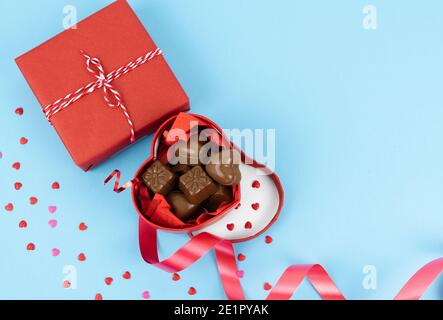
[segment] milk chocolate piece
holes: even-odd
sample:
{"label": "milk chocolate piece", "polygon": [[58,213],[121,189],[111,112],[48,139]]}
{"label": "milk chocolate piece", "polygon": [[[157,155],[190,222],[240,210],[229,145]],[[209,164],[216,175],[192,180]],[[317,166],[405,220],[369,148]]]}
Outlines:
{"label": "milk chocolate piece", "polygon": [[183,175],[179,179],[179,187],[186,197],[190,202],[197,205],[201,203],[208,198],[217,191],[217,186],[211,178],[209,177],[201,166],[195,166],[189,171]]}
{"label": "milk chocolate piece", "polygon": [[241,173],[239,167],[240,159],[239,152],[232,150],[225,149],[217,153],[212,154],[210,158],[208,163],[205,168],[209,176],[217,182],[223,185],[231,186],[239,183],[241,179]]}
{"label": "milk chocolate piece", "polygon": [[165,195],[171,191],[175,185],[176,181],[176,175],[173,173],[164,165],[158,160],[150,165],[146,171],[142,174],[142,180],[147,187],[153,192]]}
{"label": "milk chocolate piece", "polygon": [[215,212],[223,202],[231,202],[233,198],[232,193],[232,188],[230,187],[219,184],[218,186],[218,190],[203,203],[204,207],[208,209],[211,212]]}
{"label": "milk chocolate piece", "polygon": [[167,195],[166,199],[171,206],[171,210],[181,221],[186,222],[190,220],[197,215],[201,211],[199,206],[191,203],[187,199],[183,193],[179,191],[172,191]]}
{"label": "milk chocolate piece", "polygon": [[181,175],[189,171],[192,168],[189,166],[184,164],[180,164],[179,162],[179,164],[172,166],[171,170],[172,172],[178,174],[176,175]]}
{"label": "milk chocolate piece", "polygon": [[179,164],[189,165],[192,166],[199,165],[200,161],[199,162],[200,156],[200,152],[204,144],[196,139],[197,138],[193,138],[188,141],[180,140],[170,148],[174,148],[175,152],[175,156]]}

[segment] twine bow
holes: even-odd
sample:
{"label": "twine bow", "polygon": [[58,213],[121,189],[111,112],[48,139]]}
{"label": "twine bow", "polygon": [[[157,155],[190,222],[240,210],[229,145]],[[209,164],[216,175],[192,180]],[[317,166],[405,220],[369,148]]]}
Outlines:
{"label": "twine bow", "polygon": [[68,107],[84,96],[93,92],[98,89],[103,88],[104,99],[109,107],[117,107],[122,111],[130,128],[130,139],[131,143],[135,141],[135,130],[133,122],[127,109],[123,102],[122,96],[111,83],[115,80],[158,56],[162,54],[162,52],[158,47],[155,51],[151,51],[122,67],[107,74],[106,74],[102,63],[99,58],[90,56],[83,51],[80,52],[82,56],[86,59],[86,67],[89,72],[95,76],[96,80],[80,88],[76,91],[67,95],[51,104],[46,106],[43,110],[47,119],[51,124],[51,118],[60,111]]}

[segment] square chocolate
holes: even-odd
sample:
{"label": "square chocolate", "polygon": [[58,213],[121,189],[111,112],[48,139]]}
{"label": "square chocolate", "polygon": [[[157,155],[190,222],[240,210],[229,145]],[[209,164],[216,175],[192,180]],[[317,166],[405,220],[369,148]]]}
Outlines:
{"label": "square chocolate", "polygon": [[173,173],[164,165],[158,160],[150,165],[146,171],[142,174],[142,180],[147,187],[153,192],[165,195],[171,191],[175,185],[176,181],[176,175]]}
{"label": "square chocolate", "polygon": [[218,190],[218,188],[214,181],[208,176],[203,168],[199,165],[194,167],[186,173],[182,175],[179,179],[179,187],[189,201],[193,204],[199,204],[208,198]]}

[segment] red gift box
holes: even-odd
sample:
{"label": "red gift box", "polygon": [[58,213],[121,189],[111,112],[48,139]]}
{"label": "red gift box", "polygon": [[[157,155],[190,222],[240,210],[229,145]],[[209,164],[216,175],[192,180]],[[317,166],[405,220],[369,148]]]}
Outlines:
{"label": "red gift box", "polygon": [[[81,97],[70,102],[68,106],[55,113],[47,115],[76,164],[86,171],[124,148],[134,141],[154,131],[163,121],[180,112],[189,110],[189,101],[187,96],[157,47],[135,14],[126,1],[119,0],[77,24],[76,29],[66,30],[55,37],[16,59],[18,65],[45,112],[50,109],[44,109],[70,94],[81,92]],[[124,66],[128,67],[117,77],[112,77],[112,72]],[[67,99],[51,107],[59,108]],[[94,83],[94,90],[88,90],[88,85]],[[131,142],[131,128],[134,138]],[[144,56],[143,63],[139,63]]]}

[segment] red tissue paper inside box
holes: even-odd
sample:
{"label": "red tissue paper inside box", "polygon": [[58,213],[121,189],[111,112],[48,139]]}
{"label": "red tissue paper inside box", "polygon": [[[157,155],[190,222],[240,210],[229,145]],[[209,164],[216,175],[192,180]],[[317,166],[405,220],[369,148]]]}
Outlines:
{"label": "red tissue paper inside box", "polygon": [[[87,70],[86,59],[81,53],[81,50],[93,58],[99,58],[106,75],[151,52],[155,52],[158,48],[126,1],[119,0],[77,24],[75,29],[66,30],[55,37],[16,59],[18,65],[43,108],[97,80],[96,76]],[[75,163],[86,171],[131,144],[131,128],[120,106],[111,106],[106,102],[102,86],[78,99],[66,108],[50,117],[52,123]],[[189,110],[189,99],[161,54],[157,56],[111,82],[112,86],[120,95],[129,115],[137,139],[154,131],[163,121],[180,112]]]}

